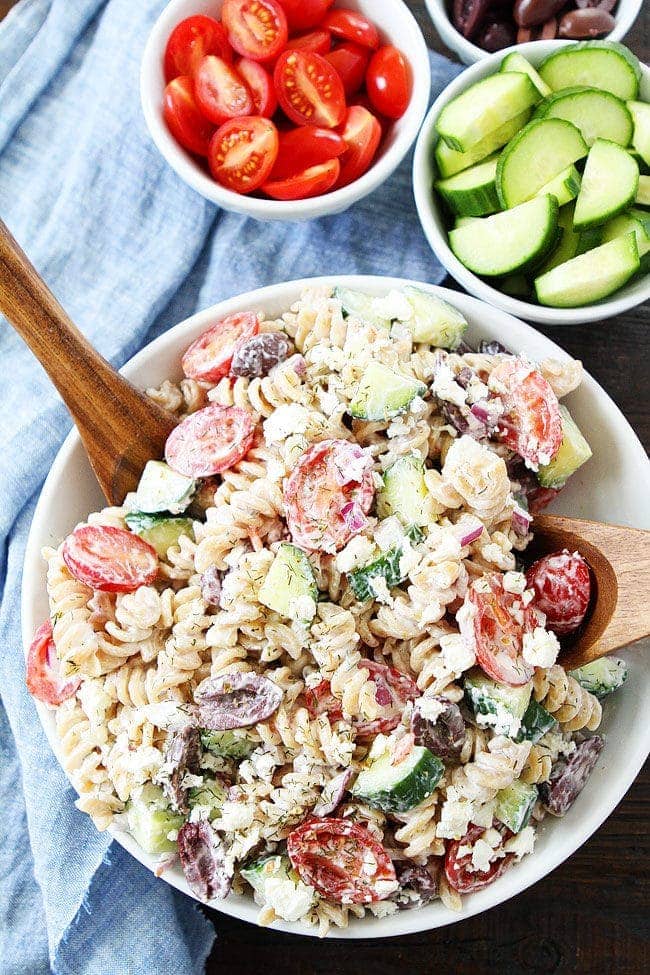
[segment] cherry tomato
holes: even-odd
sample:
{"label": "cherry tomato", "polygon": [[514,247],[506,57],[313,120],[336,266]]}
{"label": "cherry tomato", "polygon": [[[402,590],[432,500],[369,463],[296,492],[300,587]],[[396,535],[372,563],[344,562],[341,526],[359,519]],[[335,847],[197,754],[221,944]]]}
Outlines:
{"label": "cherry tomato", "polygon": [[278,148],[278,135],[276,127],[271,120],[260,116],[251,116],[238,119],[232,119],[222,125],[213,136],[210,146],[208,157],[211,173],[218,182],[230,189],[241,194],[247,194],[259,188],[268,179],[276,159]]}
{"label": "cherry tomato", "polygon": [[576,631],[584,620],[589,604],[591,593],[591,580],[589,566],[583,557],[577,552],[571,554],[567,549],[544,556],[533,564],[526,573],[527,585],[535,591],[535,606],[545,614],[547,628],[558,635],[565,635]]}
{"label": "cherry tomato", "polygon": [[163,115],[165,122],[173,137],[182,147],[195,154],[207,156],[210,140],[214,131],[214,125],[206,119],[199,109],[195,99],[193,81],[188,77],[179,77],[170,82],[166,87],[163,97]]}
{"label": "cherry tomato", "polygon": [[346,110],[344,89],[340,78],[335,69],[320,55],[307,51],[293,50],[284,52],[277,61],[274,73],[274,82],[280,105],[287,116],[298,125],[310,124],[333,128],[339,125],[344,120]]}
{"label": "cherry tomato", "polygon": [[508,356],[493,369],[489,379],[489,388],[502,399],[505,412],[499,421],[498,436],[510,448],[535,467],[547,463],[557,454],[562,442],[562,425],[558,399],[547,380],[526,361],[514,356]]}
{"label": "cherry tomato", "polygon": [[392,119],[399,119],[406,110],[410,100],[412,88],[412,78],[410,66],[405,56],[396,48],[390,45],[381,47],[373,54],[368,67],[366,78],[366,87],[371,103],[380,114]]}
{"label": "cherry tomato", "polygon": [[240,342],[245,342],[259,332],[259,320],[254,313],[235,313],[209,326],[187,349],[182,358],[182,366],[185,376],[201,381],[216,383],[229,372],[234,352]]}
{"label": "cherry tomato", "polygon": [[287,838],[287,851],[292,864],[305,884],[312,885],[324,898],[337,903],[366,904],[387,898],[398,886],[394,867],[387,852],[372,833],[365,826],[342,819],[326,818],[307,821],[292,831]]}
{"label": "cherry tomato", "polygon": [[370,166],[378,148],[382,133],[381,124],[367,109],[359,105],[353,105],[348,111],[346,121],[341,133],[347,148],[345,153],[341,158],[341,169],[336,188],[348,185],[365,173]]}
{"label": "cherry tomato", "polygon": [[221,13],[228,40],[235,51],[245,57],[258,61],[272,60],[282,51],[286,44],[288,36],[287,18],[281,5],[275,0],[224,0]]}
{"label": "cherry tomato", "polygon": [[327,714],[331,722],[335,722],[343,719],[343,714],[340,701],[332,694],[329,680],[322,680],[319,684],[306,690],[304,695],[306,707],[311,717],[314,718],[322,714]]}
{"label": "cherry tomato", "polygon": [[471,853],[459,858],[458,853],[461,846],[472,846],[485,831],[482,827],[472,825],[466,835],[459,841],[453,841],[447,844],[445,859],[445,872],[447,880],[451,887],[460,893],[466,894],[479,890],[487,886],[499,877],[510,865],[514,858],[514,854],[509,854],[492,862],[487,871],[470,871],[472,857]]}
{"label": "cherry tomato", "polygon": [[281,4],[285,12],[291,32],[307,30],[320,24],[328,10],[335,0],[281,0]]}
{"label": "cherry tomato", "polygon": [[322,23],[322,27],[345,40],[354,42],[371,49],[379,48],[380,40],[379,33],[375,25],[357,12],[349,9],[334,9],[327,14]]}
{"label": "cherry tomato", "polygon": [[253,114],[268,118],[272,117],[277,108],[277,98],[273,84],[273,79],[267,70],[259,63],[242,57],[236,65],[237,71],[243,78],[251,93],[253,101]]}
{"label": "cherry tomato", "polygon": [[68,569],[74,577],[94,590],[110,592],[131,592],[141,586],[150,584],[158,575],[158,558],[154,548],[138,536],[124,529],[111,526],[95,526],[87,525],[78,528],[67,538],[63,546],[62,555]]}
{"label": "cherry tomato", "polygon": [[311,51],[318,54],[323,55],[330,51],[331,45],[331,34],[327,31],[318,29],[311,32],[299,35],[290,39],[287,44],[285,50],[302,50]]}
{"label": "cherry tomato", "polygon": [[269,181],[262,186],[262,190],[273,199],[284,201],[304,199],[325,194],[335,185],[340,171],[340,164],[338,159],[333,159],[325,163],[311,167],[299,173],[282,180]]}
{"label": "cherry tomato", "polygon": [[165,460],[174,471],[192,478],[205,477],[220,473],[236,464],[247,453],[254,439],[254,427],[251,414],[241,408],[211,405],[189,415],[172,431],[165,444]]}
{"label": "cherry tomato", "polygon": [[215,54],[228,62],[232,61],[232,52],[226,38],[226,33],[221,23],[210,17],[202,15],[196,15],[185,19],[178,24],[169,36],[164,57],[164,70],[167,83],[179,76],[192,76],[203,57],[209,54]]}
{"label": "cherry tomato", "polygon": [[31,695],[40,701],[49,705],[56,706],[75,694],[81,683],[81,679],[77,677],[65,678],[61,676],[60,669],[53,638],[51,621],[47,619],[36,631],[28,652],[26,682],[27,688]]}
{"label": "cherry tomato", "polygon": [[370,679],[375,683],[375,697],[379,706],[386,710],[382,716],[370,721],[354,721],[357,737],[370,737],[380,733],[387,734],[399,725],[405,702],[415,699],[420,696],[420,692],[416,684],[410,677],[391,667],[369,660],[361,660],[358,666],[369,671]]}
{"label": "cherry tomato", "polygon": [[351,42],[347,42],[340,45],[325,56],[331,65],[335,68],[343,83],[345,93],[348,98],[353,95],[362,87],[368,63],[368,49]]}
{"label": "cherry tomato", "polygon": [[250,116],[253,111],[253,100],[251,92],[243,79],[233,67],[217,56],[209,55],[202,59],[197,68],[194,81],[194,87],[197,104],[207,119],[219,125],[227,120],[236,117]]}
{"label": "cherry tomato", "polygon": [[272,181],[282,180],[324,163],[341,155],[346,149],[345,143],[340,135],[333,130],[311,126],[303,126],[279,133],[279,146],[278,155],[270,177]]}
{"label": "cherry tomato", "polygon": [[464,607],[458,618],[460,631],[466,643],[474,648],[478,663],[487,675],[496,681],[513,686],[523,685],[531,679],[534,669],[524,659],[522,655],[524,633],[532,631],[538,623],[537,613],[524,605],[521,595],[508,592],[503,586],[503,575],[494,571],[472,582],[465,598]]}
{"label": "cherry tomato", "polygon": [[555,500],[560,492],[559,489],[545,488],[540,486],[529,491],[527,498],[529,511],[533,515],[538,514],[546,508],[551,503]]}

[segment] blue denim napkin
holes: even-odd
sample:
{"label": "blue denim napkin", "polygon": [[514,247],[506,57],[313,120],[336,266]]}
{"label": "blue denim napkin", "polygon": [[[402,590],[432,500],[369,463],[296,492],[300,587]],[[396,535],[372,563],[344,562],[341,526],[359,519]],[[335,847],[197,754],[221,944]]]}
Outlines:
{"label": "blue denim napkin", "polygon": [[[409,158],[386,186],[344,214],[306,224],[263,224],[219,210],[187,188],[158,155],[145,130],[138,97],[139,60],[150,27],[165,3],[157,0],[22,0],[0,27],[0,214],[75,322],[109,360],[118,366],[157,334],[206,305],[257,286],[298,277],[328,273],[387,273],[436,282],[444,277],[421,232],[412,199]],[[19,601],[24,546],[39,489],[71,421],[42,370],[6,323],[0,319],[0,544],[0,799],[0,972],[4,975],[37,975],[50,971],[70,975],[181,975],[202,972],[215,931],[194,903],[152,875],[74,808],[74,793],[53,757],[25,688]],[[435,54],[431,59],[435,94],[459,69]]]}

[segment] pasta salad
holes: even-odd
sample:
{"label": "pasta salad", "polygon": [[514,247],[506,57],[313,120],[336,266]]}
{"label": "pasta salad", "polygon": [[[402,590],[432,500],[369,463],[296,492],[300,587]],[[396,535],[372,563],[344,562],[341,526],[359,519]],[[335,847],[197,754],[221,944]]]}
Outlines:
{"label": "pasta salad", "polygon": [[562,817],[582,789],[600,754],[601,700],[626,679],[624,663],[608,658],[569,674],[556,661],[562,643],[578,630],[589,611],[591,575],[582,556],[566,551],[527,559],[532,519],[592,453],[561,399],[581,382],[581,363],[548,359],[538,365],[492,341],[466,345],[464,316],[430,292],[408,287],[377,298],[343,288],[310,290],[277,320],[243,312],[214,323],[189,347],[182,358],[183,378],[147,392],[179,419],[161,458],[148,462],[136,491],[118,506],[91,515],[56,548],[45,549],[50,614],[29,650],[27,684],[34,697],[54,708],[63,764],[79,795],[78,804],[102,830],[112,823],[130,832],[163,872],[179,861],[193,894],[207,903],[248,890],[261,907],[260,922],[301,921],[326,931],[366,912],[380,916],[440,900],[459,911],[463,896],[492,882],[534,848],[536,824],[548,813]]}

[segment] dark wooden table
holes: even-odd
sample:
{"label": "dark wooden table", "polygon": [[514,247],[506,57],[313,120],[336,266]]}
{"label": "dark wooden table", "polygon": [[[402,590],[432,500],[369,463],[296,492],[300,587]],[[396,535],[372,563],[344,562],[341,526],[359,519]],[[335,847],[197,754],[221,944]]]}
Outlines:
{"label": "dark wooden table", "polygon": [[[219,936],[207,966],[208,975],[355,975],[391,975],[403,972],[412,975],[475,975],[488,972],[492,975],[641,975],[650,972],[650,931],[647,874],[650,863],[650,845],[647,819],[650,806],[650,774],[647,765],[621,804],[598,832],[567,862],[523,894],[486,914],[440,930],[387,940],[338,941],[297,938],[246,924],[210,911]],[[647,449],[650,443],[650,307],[644,305],[608,322],[561,328],[536,326],[577,357],[618,403]],[[645,9],[625,41],[646,64],[650,59],[650,1],[644,0]],[[408,0],[432,48],[447,53],[435,32],[421,0]],[[0,19],[16,1],[0,0]]]}

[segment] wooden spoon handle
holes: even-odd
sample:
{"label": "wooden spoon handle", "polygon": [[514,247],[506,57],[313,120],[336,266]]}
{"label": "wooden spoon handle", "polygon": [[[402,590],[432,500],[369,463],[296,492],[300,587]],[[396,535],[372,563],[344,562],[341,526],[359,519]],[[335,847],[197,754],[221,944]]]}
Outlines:
{"label": "wooden spoon handle", "polygon": [[134,489],[147,460],[162,456],[166,437],[174,425],[174,419],[118,374],[77,329],[34,268],[5,225],[0,220],[0,309],[34,353],[61,395],[75,422],[104,494],[110,503],[121,503],[126,493]]}

